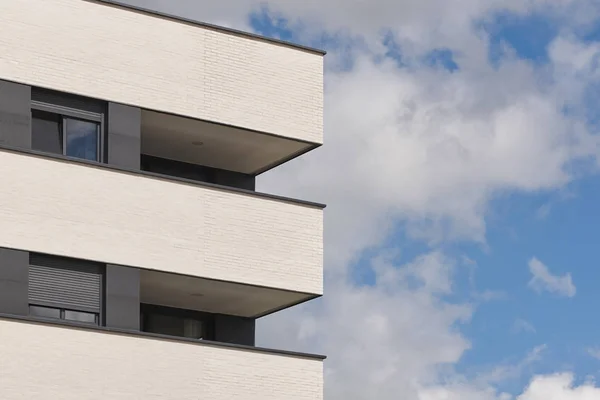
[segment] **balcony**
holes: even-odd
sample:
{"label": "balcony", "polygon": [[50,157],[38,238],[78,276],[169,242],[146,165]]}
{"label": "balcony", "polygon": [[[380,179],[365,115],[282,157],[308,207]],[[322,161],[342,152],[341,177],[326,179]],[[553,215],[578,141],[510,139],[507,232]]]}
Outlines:
{"label": "balcony", "polygon": [[167,160],[175,160],[192,165],[200,165],[250,176],[255,176],[289,160],[314,149],[316,144],[245,129],[151,111],[143,109],[141,113],[141,152],[146,155]]}
{"label": "balcony", "polygon": [[3,80],[142,108],[142,152],[149,155],[180,160],[191,163],[201,160],[206,165],[254,175],[322,144],[323,118],[323,53],[239,32],[133,8],[110,1],[78,0],[21,0],[3,5],[0,22],[5,40],[0,41],[0,76]]}
{"label": "balcony", "polygon": [[[9,248],[139,268],[144,270],[141,276],[142,300],[150,303],[196,310],[195,302],[201,297],[204,311],[254,317],[322,295],[322,206],[243,190],[170,178],[148,173],[127,171],[102,165],[24,151],[0,150],[0,163],[4,169],[0,177],[0,185],[6,190],[0,200],[0,219],[4,227],[0,232],[0,247]],[[218,310],[204,309],[212,302]]]}
{"label": "balcony", "polygon": [[214,344],[165,338],[156,335],[144,334],[137,335],[104,329],[45,324],[19,319],[0,318],[0,352],[5,360],[0,378],[3,396],[9,398],[79,399],[84,400],[125,400],[147,398],[174,398],[182,400],[196,400],[200,397],[215,400],[238,398],[249,400],[319,400],[323,398],[323,372],[322,357]]}

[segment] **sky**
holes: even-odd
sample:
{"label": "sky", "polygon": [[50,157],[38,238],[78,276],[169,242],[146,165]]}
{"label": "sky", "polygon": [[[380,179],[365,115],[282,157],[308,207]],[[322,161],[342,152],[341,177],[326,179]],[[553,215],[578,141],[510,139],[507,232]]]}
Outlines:
{"label": "sky", "polygon": [[259,320],[258,345],[325,354],[325,400],[600,400],[600,325],[596,320],[600,278],[599,259],[600,213],[596,212],[600,198],[600,112],[597,92],[600,87],[600,3],[596,0],[345,0],[225,0],[218,2],[187,0],[127,0],[134,4],[328,50],[325,60],[325,146],[259,177],[258,190],[326,203],[325,220],[325,294],[322,298]]}

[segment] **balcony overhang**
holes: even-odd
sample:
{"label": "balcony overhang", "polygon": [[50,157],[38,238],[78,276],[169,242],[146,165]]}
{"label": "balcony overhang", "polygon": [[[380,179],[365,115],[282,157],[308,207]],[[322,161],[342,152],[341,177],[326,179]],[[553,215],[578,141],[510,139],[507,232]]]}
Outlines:
{"label": "balcony overhang", "polygon": [[202,165],[252,175],[257,175],[307,152],[319,146],[319,143],[313,143],[288,137],[250,130],[232,126],[147,110],[142,110],[141,147],[143,154],[194,164]]}
{"label": "balcony overhang", "polygon": [[221,314],[233,315],[243,317],[258,318],[312,299],[319,296],[312,294],[292,291],[253,285],[245,285],[224,281],[205,279],[196,277],[149,270],[142,270],[140,276],[140,301],[144,303]]}

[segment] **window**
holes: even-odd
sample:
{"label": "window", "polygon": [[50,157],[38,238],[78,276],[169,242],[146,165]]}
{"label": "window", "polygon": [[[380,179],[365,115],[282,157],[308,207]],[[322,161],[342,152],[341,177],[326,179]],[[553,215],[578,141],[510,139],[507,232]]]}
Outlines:
{"label": "window", "polygon": [[39,102],[32,101],[32,149],[93,161],[101,161],[103,115]]}
{"label": "window", "polygon": [[38,317],[60,319],[78,322],[99,325],[99,315],[95,313],[62,309],[52,307],[29,305],[29,311],[30,315]]}
{"label": "window", "polygon": [[141,326],[141,330],[145,332],[195,339],[213,340],[213,323],[211,314],[194,311],[144,304],[142,304]]}
{"label": "window", "polygon": [[102,266],[99,264],[58,257],[40,255],[31,253],[30,257],[29,276],[29,315],[46,318],[52,318],[91,324],[100,325],[101,319]]}

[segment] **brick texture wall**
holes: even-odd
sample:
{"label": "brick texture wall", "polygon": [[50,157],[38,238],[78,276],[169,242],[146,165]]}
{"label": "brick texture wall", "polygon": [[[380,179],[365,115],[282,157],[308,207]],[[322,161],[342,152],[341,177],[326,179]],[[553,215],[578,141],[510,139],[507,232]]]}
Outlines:
{"label": "brick texture wall", "polygon": [[201,399],[222,400],[240,399],[247,400],[323,400],[322,360],[206,346],[199,344],[153,339],[14,321],[0,320],[0,353],[2,357],[0,384],[3,399],[112,400],[160,399],[195,400]]}
{"label": "brick texture wall", "polygon": [[322,295],[323,261],[323,209],[228,191],[220,190],[63,161],[0,150],[0,185],[2,192],[0,199],[0,247],[12,248],[185,274],[221,280],[260,285]]}
{"label": "brick texture wall", "polygon": [[322,143],[323,115],[323,57],[318,54],[137,12],[84,0],[12,0],[3,2],[0,14],[0,79],[18,82],[102,99],[281,135],[318,143]]}

